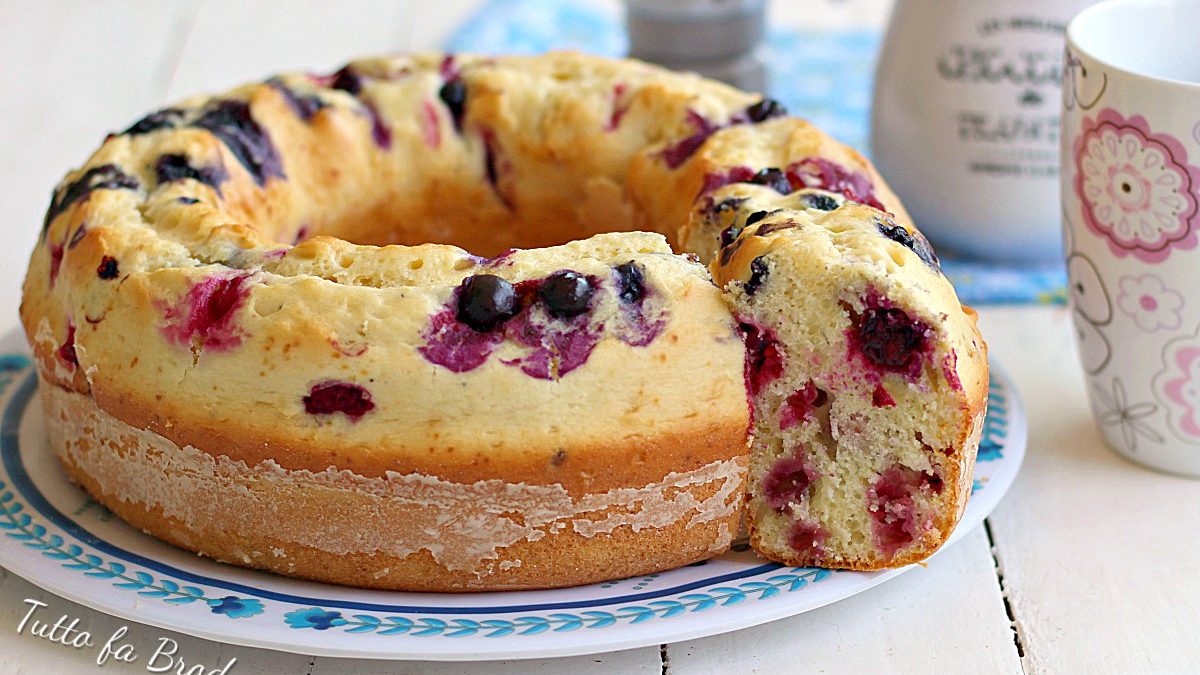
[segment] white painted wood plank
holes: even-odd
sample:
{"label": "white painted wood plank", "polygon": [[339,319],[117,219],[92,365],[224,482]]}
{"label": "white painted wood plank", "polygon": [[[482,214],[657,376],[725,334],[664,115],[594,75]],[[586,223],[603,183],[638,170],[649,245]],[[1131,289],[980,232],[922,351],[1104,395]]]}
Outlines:
{"label": "white painted wood plank", "polygon": [[1009,623],[1003,607],[987,537],[980,526],[962,540],[936,556],[926,568],[913,570],[859,595],[798,616],[720,636],[668,645],[668,664],[670,673],[837,673],[1021,673],[1021,668]]}
{"label": "white painted wood plank", "polygon": [[409,0],[373,0],[350,3],[328,2],[324,0],[210,0],[201,5],[168,91],[168,100],[175,100],[195,94],[219,92],[249,81],[260,80],[282,71],[301,71],[324,72],[334,70],[353,58],[399,51],[408,47],[400,39],[406,32],[401,28],[410,24],[409,15],[412,5]]}
{"label": "white painted wood plank", "polygon": [[4,236],[0,258],[0,330],[7,332],[16,326],[20,284],[54,186],[69,169],[79,166],[99,145],[107,132],[126,126],[162,97],[161,71],[171,56],[169,45],[176,40],[190,10],[174,2],[140,2],[125,0],[100,3],[51,0],[40,2],[0,2],[0,21],[5,35],[0,41],[0,134],[0,229]]}
{"label": "white painted wood plank", "polygon": [[1070,672],[1171,673],[1200,672],[1200,482],[1155,473],[1125,461],[1106,448],[1091,420],[1072,336],[1068,309],[983,309],[981,326],[994,352],[1016,380],[1030,416],[1030,446],[1024,467],[1010,495],[991,518],[999,559],[1025,651],[1028,673]]}

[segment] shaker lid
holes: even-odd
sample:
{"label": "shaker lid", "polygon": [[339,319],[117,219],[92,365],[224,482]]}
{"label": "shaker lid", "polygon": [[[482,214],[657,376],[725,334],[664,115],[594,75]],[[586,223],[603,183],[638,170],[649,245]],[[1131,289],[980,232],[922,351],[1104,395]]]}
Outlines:
{"label": "shaker lid", "polygon": [[[733,61],[753,49],[764,37],[766,0],[626,0],[626,20],[630,43],[630,56],[669,65],[681,64],[685,69],[697,70],[697,61]],[[734,62],[725,66],[738,69]]]}

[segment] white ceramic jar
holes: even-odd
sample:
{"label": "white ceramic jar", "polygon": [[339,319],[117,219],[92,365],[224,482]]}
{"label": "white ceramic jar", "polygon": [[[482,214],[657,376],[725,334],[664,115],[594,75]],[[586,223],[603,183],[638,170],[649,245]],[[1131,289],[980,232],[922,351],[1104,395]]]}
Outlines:
{"label": "white ceramic jar", "polygon": [[907,206],[918,226],[935,244],[974,257],[1019,261],[1050,261],[1061,258],[1058,156],[1063,38],[1066,23],[1091,0],[897,0],[876,70],[871,144],[874,161]]}

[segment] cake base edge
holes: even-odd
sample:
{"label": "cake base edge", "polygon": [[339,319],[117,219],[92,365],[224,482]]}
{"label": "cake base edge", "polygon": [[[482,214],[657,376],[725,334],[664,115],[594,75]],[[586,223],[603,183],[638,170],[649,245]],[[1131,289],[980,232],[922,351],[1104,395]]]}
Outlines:
{"label": "cake base edge", "polygon": [[572,586],[663,571],[715,556],[727,550],[738,531],[747,458],[743,453],[689,472],[671,473],[651,485],[626,487],[574,498],[551,487],[484,481],[470,485],[451,484],[431,476],[409,475],[369,479],[332,468],[325,472],[291,471],[269,463],[250,466],[207,451],[178,446],[153,432],[132,427],[106,413],[91,397],[41,380],[39,389],[52,447],[71,480],[129,524],[166,542],[222,562],[312,580],[383,590],[451,592],[532,589]]}

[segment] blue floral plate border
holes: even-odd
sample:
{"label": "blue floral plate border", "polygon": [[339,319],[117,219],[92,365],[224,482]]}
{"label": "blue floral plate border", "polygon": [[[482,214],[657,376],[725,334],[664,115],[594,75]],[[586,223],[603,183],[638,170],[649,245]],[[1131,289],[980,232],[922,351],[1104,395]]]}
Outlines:
{"label": "blue floral plate border", "polygon": [[[0,346],[0,565],[60,596],[122,618],[224,642],[315,655],[397,659],[470,660],[529,658],[605,652],[708,636],[798,614],[861,592],[909,569],[869,573],[789,567],[766,563],[741,542],[722,557],[663,573],[576,588],[526,592],[470,594],[401,593],[353,589],[292,579],[216,563],[164,544],[128,526],[67,481],[47,447],[40,405],[30,405],[38,386],[19,336],[9,335]],[[1027,425],[1020,401],[1008,379],[994,367],[988,411],[976,469],[975,493],[951,542],[981,523],[1011,485],[1024,455]]]}

